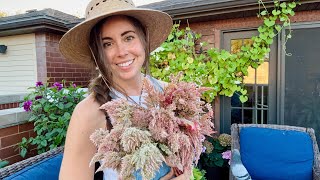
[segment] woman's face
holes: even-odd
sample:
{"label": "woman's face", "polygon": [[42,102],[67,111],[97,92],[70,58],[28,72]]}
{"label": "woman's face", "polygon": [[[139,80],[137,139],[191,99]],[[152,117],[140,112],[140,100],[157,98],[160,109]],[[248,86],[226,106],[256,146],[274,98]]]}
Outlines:
{"label": "woman's face", "polygon": [[140,78],[141,74],[141,68],[145,60],[145,51],[143,45],[135,27],[132,24],[127,18],[119,16],[115,16],[108,19],[102,26],[101,30],[103,47],[106,58],[107,63],[111,70],[113,75],[113,80],[118,83],[126,81],[133,80]]}

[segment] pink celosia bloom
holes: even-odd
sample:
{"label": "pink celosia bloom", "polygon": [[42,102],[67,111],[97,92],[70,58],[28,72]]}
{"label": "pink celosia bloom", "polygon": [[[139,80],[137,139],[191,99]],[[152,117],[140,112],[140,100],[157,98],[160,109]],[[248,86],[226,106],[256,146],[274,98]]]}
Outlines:
{"label": "pink celosia bloom", "polygon": [[131,104],[125,99],[115,99],[99,107],[107,112],[112,121],[113,129],[109,131],[97,130],[90,138],[93,143],[97,146],[98,151],[91,161],[91,165],[98,161],[102,162],[100,170],[107,168],[112,168],[118,171],[121,178],[126,179],[134,179],[133,174],[135,170],[141,170],[142,179],[152,179],[159,168],[164,161],[169,164],[184,172],[191,172],[194,164],[196,164],[203,150],[202,142],[205,136],[214,133],[211,119],[213,116],[212,106],[201,101],[201,94],[209,88],[199,88],[195,83],[180,82],[178,77],[171,79],[171,83],[168,83],[163,92],[156,91],[152,84],[148,79],[144,79],[144,89],[146,92],[144,98],[146,108]]}

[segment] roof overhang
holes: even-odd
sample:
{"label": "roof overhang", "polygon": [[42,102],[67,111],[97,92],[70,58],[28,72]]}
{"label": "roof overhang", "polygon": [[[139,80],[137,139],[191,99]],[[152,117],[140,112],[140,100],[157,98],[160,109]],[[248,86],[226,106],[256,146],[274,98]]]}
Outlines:
{"label": "roof overhang", "polygon": [[[255,0],[233,0],[229,1],[222,1],[218,3],[217,2],[213,3],[209,3],[201,5],[194,5],[187,7],[180,8],[176,6],[161,7],[159,10],[163,11],[171,15],[174,20],[179,20],[200,21],[204,21],[216,19],[220,17],[219,19],[225,18],[224,15],[229,14],[233,14],[232,18],[233,17],[237,17],[237,13],[245,14],[250,15],[255,15],[258,9],[264,7],[259,7],[259,3]],[[273,0],[264,0],[264,4],[266,8],[270,8],[274,6]],[[305,0],[301,1],[302,5],[319,2],[319,0]],[[288,1],[286,0],[282,0],[281,2]]]}
{"label": "roof overhang", "polygon": [[49,16],[44,15],[42,16],[33,17],[17,19],[6,22],[7,21],[0,22],[0,37],[5,36],[24,34],[28,33],[43,32],[51,32],[59,34],[63,34],[69,30],[70,29],[70,25],[60,20],[53,18]]}

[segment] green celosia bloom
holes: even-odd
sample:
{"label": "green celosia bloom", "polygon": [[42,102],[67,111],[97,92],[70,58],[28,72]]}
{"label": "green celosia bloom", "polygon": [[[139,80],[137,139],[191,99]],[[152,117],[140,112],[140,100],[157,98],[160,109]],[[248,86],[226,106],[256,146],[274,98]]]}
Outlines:
{"label": "green celosia bloom", "polygon": [[136,167],[136,170],[141,170],[141,173],[143,180],[148,180],[153,179],[154,175],[155,177],[155,172],[159,169],[161,165],[165,160],[164,156],[162,155],[160,150],[158,148],[155,143],[146,143],[148,144],[144,144],[135,152],[134,153],[132,159],[135,163]]}
{"label": "green celosia bloom", "polygon": [[166,144],[160,143],[158,145],[160,149],[161,150],[167,155],[171,155],[172,153],[168,146],[164,145]]}
{"label": "green celosia bloom", "polygon": [[227,134],[221,134],[218,138],[219,141],[222,146],[226,147],[227,146],[231,146],[231,135]]}
{"label": "green celosia bloom", "polygon": [[128,127],[130,128],[126,128],[120,138],[121,138],[121,140],[120,142],[125,152],[130,153],[134,151],[139,148],[142,144],[149,143],[151,142],[151,138],[150,140],[151,135],[149,131],[140,130],[140,129],[133,127]]}

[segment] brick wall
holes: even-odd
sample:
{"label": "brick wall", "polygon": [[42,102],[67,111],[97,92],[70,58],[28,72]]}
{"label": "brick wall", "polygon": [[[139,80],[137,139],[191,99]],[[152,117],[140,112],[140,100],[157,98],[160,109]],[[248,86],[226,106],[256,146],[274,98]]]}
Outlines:
{"label": "brick wall", "polygon": [[19,106],[20,103],[16,102],[14,103],[0,104],[0,110],[14,108],[20,107]]}
{"label": "brick wall", "polygon": [[[0,129],[0,159],[9,161],[10,164],[23,160],[23,158],[19,155],[20,151],[20,150],[17,145],[21,141],[22,137],[26,137],[27,138],[31,137],[35,137],[35,132],[33,132],[33,127],[34,129],[33,123],[26,123],[24,124],[18,125]],[[30,151],[28,153],[26,158],[33,156],[37,154],[36,150],[34,147],[30,147]]]}
{"label": "brick wall", "polygon": [[[83,87],[87,87],[88,83],[92,76],[90,70],[88,69],[67,61],[66,60],[59,51],[59,40],[61,39],[62,35],[55,34],[51,33],[36,33],[37,56],[38,68],[38,79],[43,79],[42,81],[48,80],[49,83],[60,82],[64,79],[68,82],[73,82],[77,85],[79,85]],[[43,62],[43,58],[47,59]]]}
{"label": "brick wall", "polygon": [[[254,17],[250,17],[231,19],[211,21],[195,23],[191,23],[190,26],[192,30],[203,35],[201,40],[209,42],[209,47],[213,47],[220,48],[220,45],[221,31],[230,30],[244,29],[249,28],[255,28],[261,25],[263,21],[255,16]],[[320,21],[320,10],[314,10],[312,11],[307,11],[297,12],[295,16],[291,18],[291,22],[292,24],[302,22],[313,22]]]}

